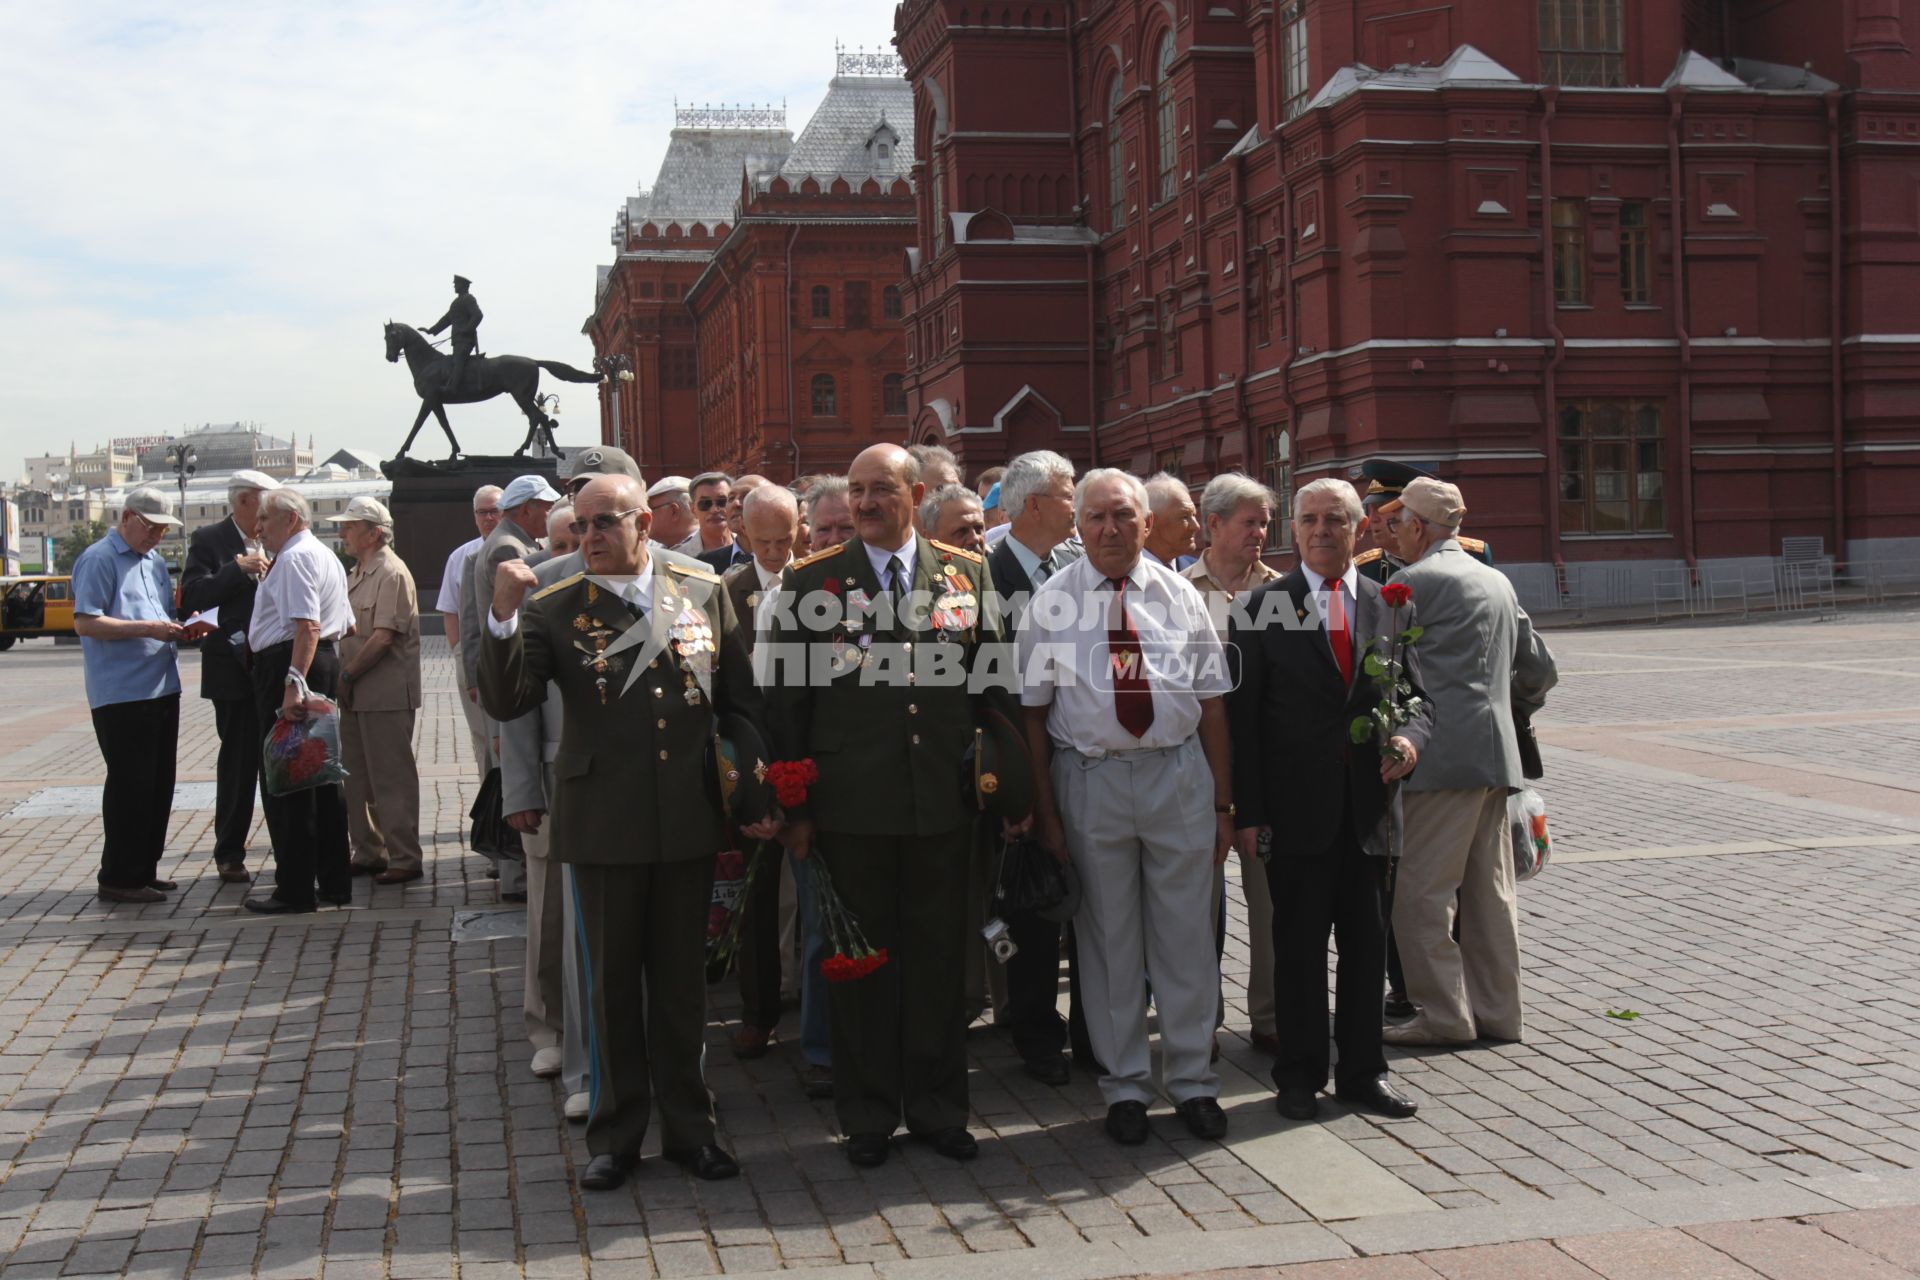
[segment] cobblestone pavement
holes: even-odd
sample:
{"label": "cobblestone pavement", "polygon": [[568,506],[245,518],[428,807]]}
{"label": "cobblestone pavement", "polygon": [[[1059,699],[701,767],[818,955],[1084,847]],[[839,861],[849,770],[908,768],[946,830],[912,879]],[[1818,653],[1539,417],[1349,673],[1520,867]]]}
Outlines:
{"label": "cobblestone pavement", "polygon": [[1088,1077],[1054,1090],[1024,1076],[1008,1042],[984,1020],[969,1035],[979,1161],[959,1166],[910,1148],[879,1171],[852,1169],[834,1144],[830,1104],[805,1099],[791,1042],[744,1064],[725,1048],[737,1002],[729,984],[711,989],[708,1075],[742,1179],[705,1185],[652,1158],[627,1191],[585,1196],[572,1187],[585,1152],[550,1083],[531,1078],[519,1014],[521,940],[454,941],[456,914],[508,912],[459,832],[475,783],[444,645],[430,640],[419,740],[429,874],[409,886],[359,886],[354,906],[289,920],[248,917],[209,859],[213,730],[190,657],[168,874],[183,890],[160,907],[109,907],[93,898],[99,768],[75,650],[33,641],[0,661],[0,1272],[26,1275],[649,1276],[829,1268],[840,1276],[1122,1276],[1300,1264],[1301,1277],[1902,1274],[1920,1259],[1920,772],[1920,614],[1875,612],[1828,622],[1554,633],[1565,676],[1540,726],[1556,845],[1554,865],[1521,890],[1529,1026],[1525,1044],[1392,1054],[1401,1081],[1423,1104],[1416,1120],[1386,1123],[1331,1107],[1320,1125],[1281,1122],[1246,1034],[1244,912],[1233,908],[1222,1063],[1230,1141],[1197,1144],[1162,1106],[1147,1146],[1122,1150],[1100,1133],[1101,1100]]}

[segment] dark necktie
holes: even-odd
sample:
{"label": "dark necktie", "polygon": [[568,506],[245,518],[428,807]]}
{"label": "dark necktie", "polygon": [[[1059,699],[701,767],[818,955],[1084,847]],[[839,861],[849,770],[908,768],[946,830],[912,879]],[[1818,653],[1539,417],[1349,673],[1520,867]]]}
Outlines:
{"label": "dark necktie", "polygon": [[1108,578],[1108,584],[1115,592],[1114,620],[1109,629],[1109,654],[1117,718],[1122,727],[1137,739],[1143,737],[1153,724],[1154,712],[1150,686],[1146,678],[1139,639],[1127,609],[1125,596],[1127,578]]}
{"label": "dark necktie", "polygon": [[1353,664],[1352,641],[1341,580],[1327,580],[1328,596],[1327,631],[1330,644],[1344,683],[1350,687],[1353,680]]}
{"label": "dark necktie", "polygon": [[903,563],[897,555],[889,558],[888,565],[888,573],[887,590],[894,600],[897,608],[903,592]]}

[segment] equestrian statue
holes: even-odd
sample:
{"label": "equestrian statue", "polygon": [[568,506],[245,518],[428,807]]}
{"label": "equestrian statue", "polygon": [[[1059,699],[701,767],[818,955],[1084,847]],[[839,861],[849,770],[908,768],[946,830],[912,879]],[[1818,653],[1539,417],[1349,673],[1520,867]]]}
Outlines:
{"label": "equestrian statue", "polygon": [[[572,383],[598,383],[603,375],[575,368],[563,362],[508,355],[489,357],[477,353],[477,328],[483,316],[464,276],[454,276],[455,298],[444,317],[432,327],[421,329],[389,321],[384,328],[387,361],[396,363],[404,353],[421,404],[411,429],[397,457],[404,458],[430,412],[450,442],[450,461],[462,454],[444,411],[444,405],[483,402],[503,393],[510,395],[529,420],[528,433],[513,456],[524,456],[537,438],[544,438],[549,452],[558,452],[554,434],[557,424],[540,406],[538,392],[540,370]],[[435,334],[450,328],[452,352],[443,355],[423,334]]]}

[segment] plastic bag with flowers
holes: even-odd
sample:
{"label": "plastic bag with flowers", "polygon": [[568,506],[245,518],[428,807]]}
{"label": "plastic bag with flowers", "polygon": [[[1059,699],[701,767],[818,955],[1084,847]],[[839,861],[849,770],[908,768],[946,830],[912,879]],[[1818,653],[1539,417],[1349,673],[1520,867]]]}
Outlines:
{"label": "plastic bag with flowers", "polygon": [[339,710],[330,699],[313,693],[299,673],[290,673],[306,715],[303,719],[276,718],[263,743],[263,776],[268,795],[280,796],[311,788],[345,782],[349,772],[342,765]]}

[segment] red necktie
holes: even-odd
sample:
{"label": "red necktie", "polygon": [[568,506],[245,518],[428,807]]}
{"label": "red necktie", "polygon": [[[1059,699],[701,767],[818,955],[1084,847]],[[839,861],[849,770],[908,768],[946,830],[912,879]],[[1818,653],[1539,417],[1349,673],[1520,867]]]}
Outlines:
{"label": "red necktie", "polygon": [[1154,714],[1151,691],[1145,673],[1138,635],[1130,620],[1125,601],[1126,578],[1108,579],[1108,583],[1116,592],[1116,620],[1109,630],[1109,655],[1117,718],[1122,727],[1136,738],[1143,737],[1153,724]]}
{"label": "red necktie", "polygon": [[1350,687],[1353,679],[1353,659],[1351,634],[1349,628],[1341,580],[1328,580],[1327,584],[1329,593],[1327,623],[1329,641],[1345,684]]}

